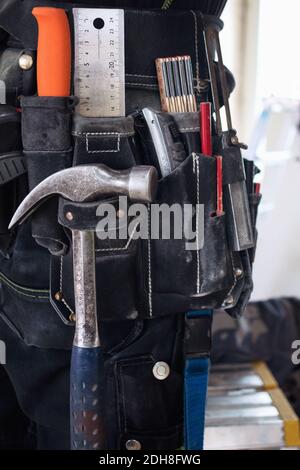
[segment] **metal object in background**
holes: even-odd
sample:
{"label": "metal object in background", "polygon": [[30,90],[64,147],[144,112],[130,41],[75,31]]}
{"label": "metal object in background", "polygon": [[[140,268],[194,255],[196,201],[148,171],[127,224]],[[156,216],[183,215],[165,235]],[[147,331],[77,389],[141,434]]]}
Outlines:
{"label": "metal object in background", "polygon": [[[245,181],[235,183],[224,186],[224,197],[227,202],[226,212],[228,219],[229,238],[231,245],[233,251],[244,251],[254,246],[254,237],[246,185]],[[233,129],[229,100],[229,92],[224,64],[223,61],[218,31],[211,27],[207,27],[204,34],[210,77],[211,86],[216,117],[216,126],[217,134],[221,137],[223,129],[220,108],[219,90],[215,67],[215,54],[217,55],[222,95],[225,108],[227,126],[227,130],[232,133],[230,145],[246,149],[248,147],[239,142],[236,133]]]}
{"label": "metal object in background", "polygon": [[90,117],[112,117],[125,116],[125,66],[124,43],[124,10],[116,9],[73,8],[74,24],[74,45],[75,51],[74,82],[75,94],[80,99],[76,110],[79,115]]}
{"label": "metal object in background", "polygon": [[215,366],[212,369],[209,383],[206,415],[205,450],[230,450],[279,449],[285,447],[300,446],[299,421],[264,362],[255,364],[243,364]]}
{"label": "metal object in background", "polygon": [[[94,232],[80,225],[72,230],[73,246],[73,260],[76,324],[71,363],[70,404],[71,434],[71,448],[75,450],[98,450],[106,448],[103,404],[104,359],[98,332],[95,274],[95,259]],[[91,165],[75,167],[59,172],[47,178],[35,188],[31,192],[20,205],[11,221],[10,228],[23,221],[48,197],[52,195],[59,195],[73,202],[97,200],[97,197],[119,194],[126,195],[131,199],[142,202],[152,202],[155,195],[157,183],[157,173],[153,167],[135,167],[131,170],[119,171],[114,171],[103,165]],[[69,211],[65,216],[67,221],[72,222],[72,215]]]}

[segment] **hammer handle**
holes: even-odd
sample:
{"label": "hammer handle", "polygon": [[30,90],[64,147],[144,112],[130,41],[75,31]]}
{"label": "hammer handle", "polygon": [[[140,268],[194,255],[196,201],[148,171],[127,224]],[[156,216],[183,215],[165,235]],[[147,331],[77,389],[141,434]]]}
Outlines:
{"label": "hammer handle", "polygon": [[70,400],[71,426],[71,450],[105,450],[104,428],[103,417],[104,364],[102,350],[100,347],[92,348],[84,348],[73,346],[71,364]]}

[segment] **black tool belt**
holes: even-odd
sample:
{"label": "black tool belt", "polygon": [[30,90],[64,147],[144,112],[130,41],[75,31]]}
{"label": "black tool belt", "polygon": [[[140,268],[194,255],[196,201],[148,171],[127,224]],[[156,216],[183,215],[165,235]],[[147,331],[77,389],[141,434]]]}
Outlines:
{"label": "black tool belt", "polygon": [[[160,180],[155,204],[204,205],[204,244],[199,249],[186,250],[186,240],[138,239],[131,236],[124,240],[101,240],[96,237],[96,259],[98,300],[101,319],[110,321],[143,318],[152,318],[202,309],[228,308],[231,314],[239,316],[248,300],[252,289],[252,267],[254,248],[240,252],[233,251],[228,240],[228,220],[226,212],[220,215],[214,214],[216,197],[216,158],[201,154],[199,118],[197,113],[178,113],[173,115],[185,149],[185,157],[180,165],[168,176]],[[204,16],[199,11],[145,11],[125,10],[126,87],[127,116],[123,118],[84,118],[74,114],[75,98],[49,98],[35,96],[27,91],[34,86],[33,81],[22,98],[15,97],[15,105],[22,108],[22,144],[28,172],[27,182],[29,191],[50,174],[73,165],[103,163],[115,169],[124,169],[146,162],[147,144],[140,130],[137,109],[144,107],[160,108],[158,86],[155,71],[155,58],[183,54],[191,54],[197,101],[211,100],[209,77],[203,33],[208,24],[220,31],[223,22],[214,17]],[[40,246],[46,247],[51,253],[51,262],[49,283],[51,304],[65,325],[73,325],[74,300],[72,282],[72,250],[69,230],[60,223],[68,209],[68,202],[53,197],[32,218],[30,223],[32,235]],[[239,150],[224,133],[223,138],[215,138],[214,151],[224,156],[224,186],[242,181],[246,178]],[[14,252],[22,233],[22,228],[18,234],[7,233],[2,249],[8,259],[1,264],[5,276],[15,275]],[[87,219],[87,225],[97,221],[95,217],[100,201],[96,204],[77,204],[75,218],[69,225],[70,230],[75,227],[77,217]],[[19,34],[25,50],[35,57],[36,35]],[[254,232],[259,195],[251,194],[251,189],[248,194]],[[24,189],[15,198],[15,203],[1,223],[6,225],[16,205],[24,195]],[[0,188],[10,197],[20,179],[16,178],[12,187],[11,183]],[[19,114],[16,110],[14,114],[14,130],[20,131]],[[248,171],[248,188],[252,187],[254,172]],[[6,133],[9,122],[0,123],[0,132]],[[228,70],[228,80],[232,90],[234,86],[233,78]],[[4,153],[18,149],[19,145],[10,147],[9,143]],[[12,25],[4,24],[3,28],[9,31]],[[22,188],[28,189],[22,175]],[[17,71],[25,76],[27,71]],[[116,206],[119,200],[111,200]],[[125,223],[120,217],[118,224]],[[127,223],[134,223],[130,218]],[[149,221],[151,212],[149,205]]]}

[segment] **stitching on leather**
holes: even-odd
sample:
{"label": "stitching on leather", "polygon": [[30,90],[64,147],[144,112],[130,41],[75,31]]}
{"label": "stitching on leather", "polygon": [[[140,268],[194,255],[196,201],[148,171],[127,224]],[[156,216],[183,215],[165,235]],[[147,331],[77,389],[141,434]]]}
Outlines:
{"label": "stitching on leather", "polygon": [[0,273],[0,277],[2,278],[17,288],[19,288],[25,291],[31,292],[42,293],[47,293],[50,291],[47,289],[33,289],[21,286],[15,283],[4,275],[3,273]]}
{"label": "stitching on leather", "polygon": [[200,131],[200,127],[193,127],[189,128],[179,128],[179,132],[196,132]]}
{"label": "stitching on leather", "polygon": [[62,292],[63,283],[62,279],[63,273],[63,256],[61,256],[60,259],[60,292]]}
{"label": "stitching on leather", "polygon": [[30,154],[28,155],[48,154],[50,153],[56,156],[56,155],[59,156],[69,153],[73,150],[72,149],[64,150],[54,150],[48,149],[50,150],[43,150],[39,151],[33,150],[24,150],[23,152],[25,155]]}
{"label": "stitching on leather", "polygon": [[[17,285],[8,279],[1,273],[0,274],[0,281],[6,285],[12,290],[23,296],[34,299],[42,299],[47,300],[49,299],[49,295],[39,295],[39,293],[49,293],[49,291],[45,290],[36,290],[22,287]],[[22,290],[24,290],[28,292],[32,292],[32,294],[26,293]],[[35,295],[33,294],[36,293]]]}
{"label": "stitching on leather", "polygon": [[126,244],[124,247],[111,248],[107,248],[99,249],[101,248],[94,250],[97,252],[107,252],[124,251],[128,249],[131,244],[134,235],[136,231],[137,227],[139,223],[137,223],[133,230],[131,235]]}
{"label": "stitching on leather", "polygon": [[151,233],[150,226],[150,204],[148,204],[148,243],[147,241],[148,249],[148,285],[149,291],[148,291],[149,311],[150,316],[151,318],[153,314],[152,297],[152,276],[151,255],[151,242],[150,231]]}
{"label": "stitching on leather", "polygon": [[[199,238],[199,216],[197,211],[196,214],[196,232],[197,254],[197,285],[196,283],[197,294],[200,294],[200,259]],[[200,200],[200,183],[199,179],[200,173],[199,160],[199,156],[195,154],[193,154],[193,171],[196,175],[197,197],[197,204],[199,208]]]}
{"label": "stitching on leather", "polygon": [[[87,133],[85,134],[86,144],[86,149],[87,153],[91,154],[102,153],[118,153],[120,150],[120,133],[114,132],[108,133],[110,132],[95,132],[91,133]],[[89,147],[89,137],[92,136],[104,136],[115,136],[117,139],[117,145],[115,149],[97,150],[90,150]]]}
{"label": "stitching on leather", "polygon": [[74,311],[69,305],[63,297],[61,300],[61,301],[66,307],[70,312],[71,314],[75,315]]}
{"label": "stitching on leather", "polygon": [[[134,135],[134,132],[121,133],[117,132],[78,132],[76,131],[71,134],[74,136],[83,136],[85,137],[86,147],[86,152],[90,154],[105,153],[116,153],[120,152],[120,143],[121,137],[129,137]],[[103,150],[90,150],[89,147],[89,137],[102,137],[100,136],[110,137],[108,136],[114,137],[117,139],[116,146],[116,148]]]}
{"label": "stitching on leather", "polygon": [[153,88],[157,89],[159,87],[155,84],[151,84],[137,83],[126,82],[126,85],[135,86],[139,86]]}
{"label": "stitching on leather", "polygon": [[126,74],[126,76],[138,77],[143,78],[154,78],[156,79],[157,77],[153,75],[149,75],[135,74]]}
{"label": "stitching on leather", "polygon": [[110,135],[115,134],[120,136],[121,137],[128,137],[136,135],[134,131],[126,132],[86,132],[76,131],[72,131],[72,135],[76,137],[77,136],[84,136],[84,138],[87,134],[90,135],[100,136],[103,135]]}

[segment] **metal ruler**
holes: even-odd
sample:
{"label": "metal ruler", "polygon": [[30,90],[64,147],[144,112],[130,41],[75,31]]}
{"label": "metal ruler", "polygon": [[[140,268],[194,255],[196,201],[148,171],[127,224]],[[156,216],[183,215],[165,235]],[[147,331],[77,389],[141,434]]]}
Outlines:
{"label": "metal ruler", "polygon": [[79,100],[76,112],[82,116],[91,117],[112,117],[125,116],[125,91],[124,16],[124,10],[115,9],[73,8],[74,24],[74,34],[75,63],[74,72],[74,91]]}

